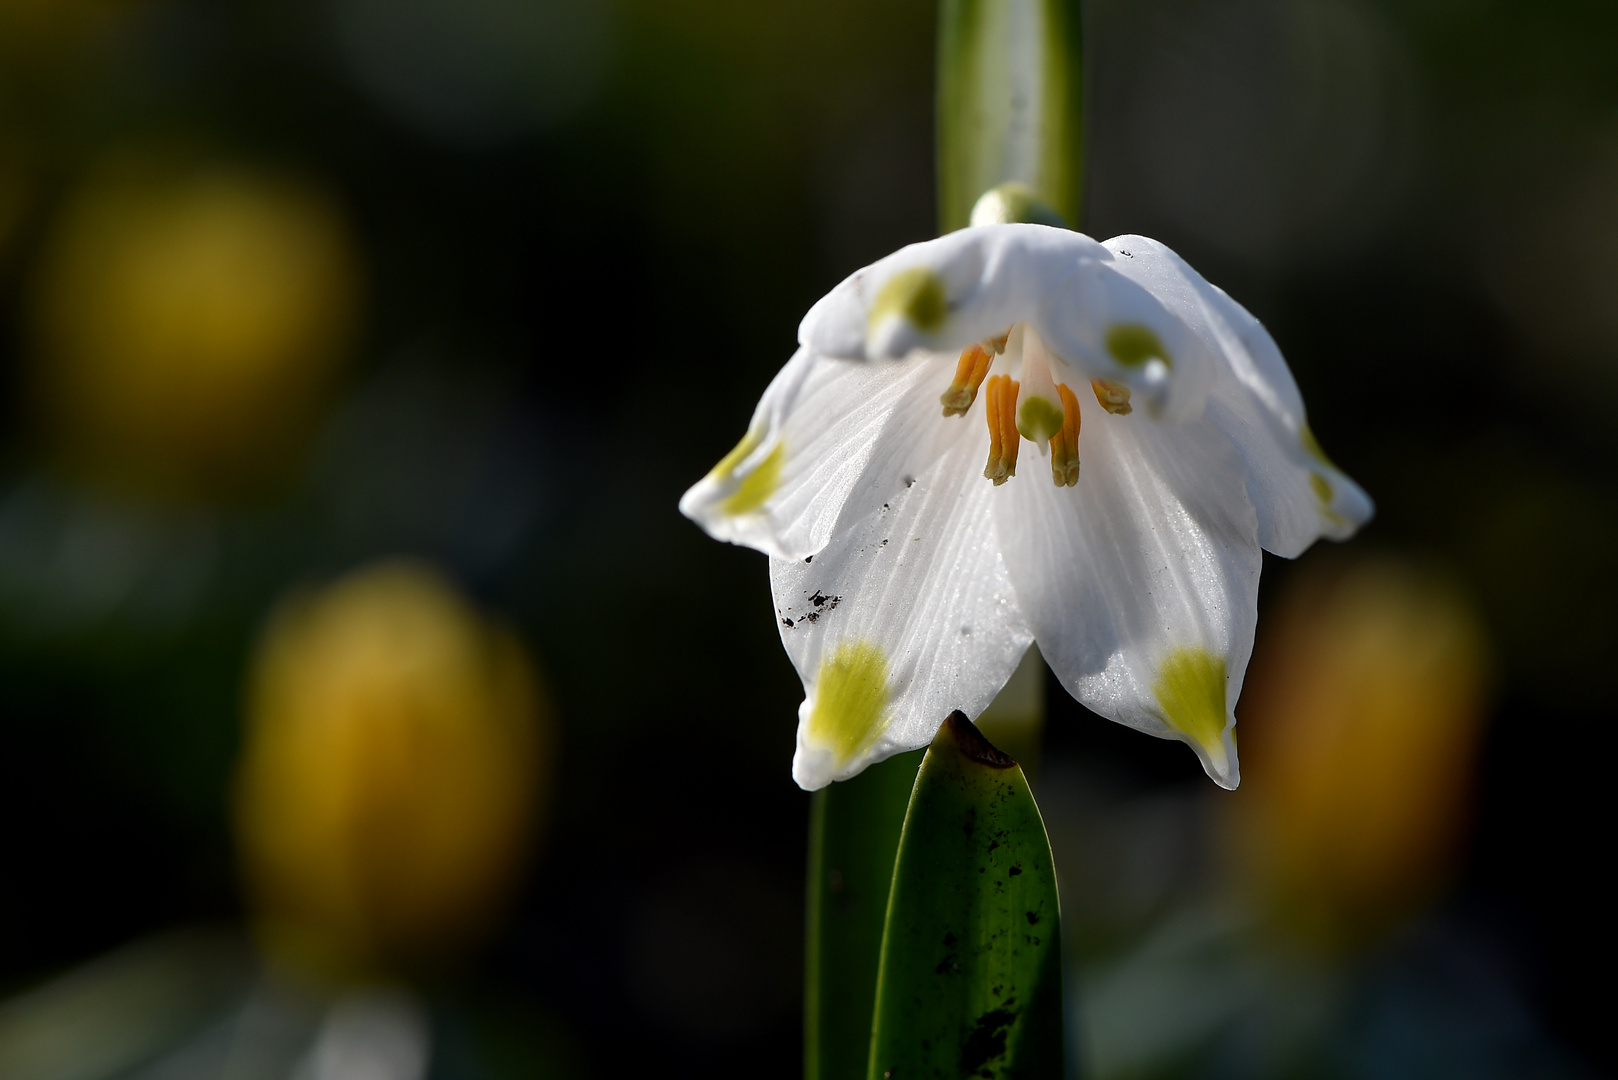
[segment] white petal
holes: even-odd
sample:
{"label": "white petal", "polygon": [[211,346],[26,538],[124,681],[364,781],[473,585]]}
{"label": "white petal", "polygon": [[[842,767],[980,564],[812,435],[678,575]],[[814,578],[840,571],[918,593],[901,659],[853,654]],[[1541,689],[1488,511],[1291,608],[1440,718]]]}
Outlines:
{"label": "white petal", "polygon": [[[1119,271],[1110,251],[1107,259],[1082,264],[1044,297],[1041,311],[1033,321],[1051,346],[1089,377],[1121,382],[1135,391],[1154,414],[1181,423],[1198,415],[1217,371],[1217,361],[1203,341],[1151,291]],[[1147,360],[1133,356],[1148,341]],[[1134,344],[1136,349],[1120,349],[1119,344]]]}
{"label": "white petal", "polygon": [[811,561],[771,560],[771,581],[784,646],[803,679],[806,697],[800,709],[793,779],[809,790],[858,774],[867,764],[928,743],[952,709],[978,716],[1009,677],[1033,638],[1017,605],[995,531],[990,504],[995,488],[980,475],[988,443],[981,397],[963,420],[971,426],[931,468],[889,500],[887,507],[839,536]]}
{"label": "white petal", "polygon": [[969,418],[943,418],[938,397],[950,384],[955,358],[919,356],[908,362],[871,364],[814,357],[801,348],[766,391],[742,444],[683,496],[679,508],[716,538],[752,547],[779,559],[798,560],[821,551],[835,531],[877,511],[960,436]]}
{"label": "white petal", "polygon": [[[856,359],[900,358],[916,347],[951,353],[1006,331],[1013,323],[1027,319],[1039,310],[1045,297],[1081,263],[1108,257],[1104,249],[1093,238],[1067,230],[1027,223],[966,228],[933,240],[907,246],[846,278],[810,310],[799,327],[799,341],[819,354]],[[942,286],[948,309],[938,325],[903,328],[871,325],[872,307],[895,277],[920,269],[933,273]]]}
{"label": "white petal", "polygon": [[[951,352],[1002,333],[1019,321],[1029,323],[1068,362],[1088,376],[1127,384],[1150,409],[1183,421],[1199,412],[1216,364],[1203,342],[1148,290],[1116,271],[1113,254],[1088,236],[1042,225],[1006,224],[969,228],[904,248],[849,277],[813,307],[800,325],[799,341],[817,354],[870,361],[901,358],[918,349]],[[1143,331],[1161,346],[1162,358],[1131,357],[1113,346],[1115,333]]]}
{"label": "white petal", "polygon": [[1261,556],[1255,540],[1256,523],[1243,486],[1244,464],[1227,437],[1206,417],[1187,425],[1159,423],[1140,413],[1113,417],[1088,394],[1081,395],[1080,474],[1076,487],[1057,489],[1048,477],[1030,473],[1007,484],[995,512],[1017,594],[1047,661],[1069,691],[1092,710],[1140,730],[1185,741],[1195,749],[1210,775],[1225,787],[1235,787],[1239,776],[1231,727],[1253,637]]}
{"label": "white petal", "polygon": [[1107,240],[1105,246],[1118,256],[1112,266],[1156,295],[1219,359],[1221,369],[1210,391],[1209,411],[1247,458],[1249,494],[1258,512],[1259,540],[1267,550],[1294,558],[1321,535],[1344,540],[1373,515],[1373,506],[1365,493],[1323,455],[1308,428],[1301,396],[1277,345],[1259,321],[1215,285],[1210,284],[1168,247],[1146,237],[1130,235]]}

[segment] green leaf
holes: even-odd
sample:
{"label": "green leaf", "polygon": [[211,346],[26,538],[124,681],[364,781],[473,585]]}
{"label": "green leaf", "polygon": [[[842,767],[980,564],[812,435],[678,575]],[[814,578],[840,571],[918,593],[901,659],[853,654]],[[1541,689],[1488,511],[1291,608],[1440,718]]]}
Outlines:
{"label": "green leaf", "polygon": [[860,1080],[866,1074],[876,982],[889,891],[903,823],[923,751],[917,749],[872,766],[853,779],[835,783],[815,793],[812,800],[807,915],[805,1026],[805,1080]]}
{"label": "green leaf", "polygon": [[1058,1078],[1063,1070],[1059,905],[1050,848],[1043,823],[1019,765],[988,743],[964,715],[956,711],[942,724],[920,768],[905,820],[888,908],[871,1041],[868,1080]]}
{"label": "green leaf", "polygon": [[967,226],[974,203],[985,192],[1014,181],[1072,225],[1078,225],[1082,179],[1082,42],[1079,0],[941,0],[937,95],[939,212],[942,232]]}

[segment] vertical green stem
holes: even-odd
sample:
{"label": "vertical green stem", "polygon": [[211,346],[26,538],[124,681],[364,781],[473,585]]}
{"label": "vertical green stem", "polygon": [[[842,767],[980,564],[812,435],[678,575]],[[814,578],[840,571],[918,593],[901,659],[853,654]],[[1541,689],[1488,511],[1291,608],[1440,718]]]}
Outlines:
{"label": "vertical green stem", "polygon": [[805,1010],[805,1080],[861,1080],[866,1072],[877,975],[890,886],[903,823],[924,749],[915,751],[876,764],[857,777],[830,785],[813,795],[808,875]]}
{"label": "vertical green stem", "polygon": [[941,0],[937,94],[938,186],[941,231],[948,232],[968,225],[974,203],[985,191],[1010,183],[1020,185],[1072,226],[1079,222],[1082,176],[1082,31],[1079,0]]}
{"label": "vertical green stem", "polygon": [[[816,793],[812,805],[807,911],[805,1031],[805,1080],[860,1080],[871,1066],[873,1049],[885,1059],[912,1058],[907,1015],[931,1036],[949,1030],[950,1052],[935,1047],[946,1070],[972,1063],[974,1075],[998,1060],[1019,1074],[1044,1075],[1060,1057],[1060,1015],[1055,891],[1044,832],[1020,769],[1013,764],[983,772],[980,764],[946,765],[961,755],[944,752],[913,829],[906,823],[923,751],[891,759]],[[1082,76],[1080,0],[941,0],[937,102],[939,212],[942,232],[967,226],[978,199],[993,188],[1002,194],[998,219],[1074,224],[1079,220],[1082,177]],[[961,968],[977,973],[938,997],[939,1015],[914,1010],[907,995],[938,977],[924,953],[937,944],[912,937],[946,916],[986,938]],[[988,726],[1027,755],[1035,751],[1043,715],[1043,664],[1033,652],[1006,695],[987,715]],[[950,848],[953,809],[982,797],[985,818],[1005,812],[1006,849]],[[1012,851],[1019,853],[985,899],[976,897],[978,873],[944,890],[954,899],[936,912],[927,906],[926,876],[996,866]],[[911,833],[907,899],[892,924],[889,909],[902,828]],[[877,1005],[877,973],[885,947],[890,955],[886,1005]],[[1003,902],[1027,893],[1028,904],[1012,912]],[[1015,1003],[998,996],[1014,983],[1020,996]],[[982,741],[964,717],[959,731]],[[960,1047],[954,1041],[962,1022],[970,1026]],[[907,945],[893,937],[902,924]]]}

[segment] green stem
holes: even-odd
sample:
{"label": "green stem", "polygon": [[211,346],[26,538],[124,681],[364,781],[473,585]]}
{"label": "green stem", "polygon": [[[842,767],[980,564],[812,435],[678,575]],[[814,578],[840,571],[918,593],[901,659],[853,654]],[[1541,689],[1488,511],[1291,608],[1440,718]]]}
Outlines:
{"label": "green stem", "polygon": [[987,191],[1009,183],[1019,185],[1072,226],[1079,223],[1082,177],[1082,31],[1079,0],[942,0],[940,10],[937,101],[938,189],[941,231],[948,232],[968,225],[974,203]]}
{"label": "green stem", "polygon": [[808,878],[805,1005],[805,1080],[857,1080],[865,1076],[875,995],[875,986],[889,893],[901,831],[923,750],[916,750],[874,765],[858,776],[817,791],[812,798]]}

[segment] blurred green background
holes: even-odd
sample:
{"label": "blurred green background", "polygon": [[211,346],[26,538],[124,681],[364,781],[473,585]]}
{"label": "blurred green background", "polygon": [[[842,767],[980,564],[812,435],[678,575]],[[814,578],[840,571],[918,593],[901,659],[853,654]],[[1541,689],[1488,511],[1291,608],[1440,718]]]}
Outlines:
{"label": "blurred green background", "polygon": [[[0,462],[0,991],[0,1076],[354,1075],[342,1053],[373,1052],[384,1077],[790,1075],[798,1069],[805,797],[788,775],[799,686],[775,639],[762,558],[711,542],[674,510],[678,495],[732,445],[812,301],[861,264],[932,233],[933,5],[922,0],[0,0],[0,346],[6,419]],[[1077,1056],[1092,1076],[1590,1076],[1618,1069],[1608,1030],[1614,932],[1599,867],[1609,861],[1618,442],[1618,7],[1585,1],[1092,0],[1085,8],[1090,140],[1086,232],[1162,238],[1265,321],[1290,359],[1326,448],[1379,502],[1379,517],[1354,544],[1267,563],[1258,652],[1243,706],[1244,792],[1213,792],[1190,753],[1096,720],[1055,688],[1035,781],[1064,876]]]}

